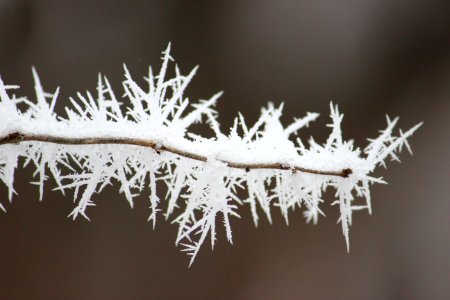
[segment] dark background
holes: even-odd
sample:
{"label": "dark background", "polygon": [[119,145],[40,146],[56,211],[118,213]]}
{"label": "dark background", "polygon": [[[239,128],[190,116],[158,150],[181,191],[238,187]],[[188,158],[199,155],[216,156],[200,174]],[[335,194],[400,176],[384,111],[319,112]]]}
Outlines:
{"label": "dark background", "polygon": [[200,71],[187,91],[191,99],[205,98],[220,90],[226,91],[218,105],[223,128],[227,128],[239,110],[253,123],[267,101],[285,102],[285,122],[308,111],[320,112],[322,117],[304,132],[323,142],[330,130],[326,127],[329,101],[334,100],[344,112],[344,137],[354,138],[357,146],[365,147],[367,137],[374,137],[385,125],[385,114],[401,116],[400,127],[406,129],[421,121],[426,122],[411,140],[414,156],[402,153],[402,164],[388,163],[388,170],[379,169],[375,174],[385,178],[390,185],[372,187],[374,215],[357,211],[351,231],[351,253],[347,254],[340,226],[335,224],[338,214],[330,194],[324,207],[327,218],[320,219],[318,226],[306,225],[299,211],[292,212],[288,228],[276,210],[273,227],[264,220],[257,229],[252,224],[248,207],[239,208],[243,219],[232,219],[235,246],[227,244],[223,231],[214,252],[204,246],[192,268],[187,269],[188,257],[174,246],[177,227],[160,218],[154,232],[148,222],[148,198],[137,198],[133,211],[115,186],[94,197],[97,206],[89,209],[90,223],[81,219],[74,222],[66,217],[74,206],[70,197],[47,189],[42,203],[38,202],[38,189],[31,184],[33,168],[18,169],[15,186],[18,195],[9,205],[5,187],[0,188],[0,199],[9,212],[0,215],[0,299],[450,299],[449,109],[450,105],[450,6],[448,0],[432,1],[349,0],[345,1],[80,1],[40,1],[0,0],[0,74],[8,84],[21,84],[21,94],[33,97],[31,66],[36,66],[47,91],[62,87],[58,110],[75,91],[94,90],[98,72],[108,75],[118,95],[121,91],[122,63],[126,62],[135,78],[146,75],[149,63],[158,69],[162,50],[172,41],[173,54],[184,73],[200,63]]}

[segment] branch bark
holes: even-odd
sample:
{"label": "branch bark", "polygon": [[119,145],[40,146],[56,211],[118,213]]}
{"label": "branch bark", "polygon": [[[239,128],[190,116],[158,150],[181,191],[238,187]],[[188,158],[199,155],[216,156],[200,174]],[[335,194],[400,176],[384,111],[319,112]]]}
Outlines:
{"label": "branch bark", "polygon": [[[127,138],[107,138],[103,137],[85,138],[70,138],[58,136],[44,135],[31,135],[18,132],[14,132],[0,139],[0,145],[7,144],[15,144],[23,142],[42,142],[69,145],[93,145],[110,144],[133,145],[151,148],[157,152],[165,151],[194,160],[206,162],[209,158],[198,154],[184,151],[171,146],[163,145],[154,141],[150,140]],[[291,166],[281,163],[242,163],[224,160],[218,160],[224,163],[230,168],[243,169],[247,171],[254,169],[269,169],[290,170],[293,172],[300,172],[314,174],[318,175],[335,176],[346,178],[354,172],[350,168],[334,171],[325,171],[306,168],[299,166]]]}

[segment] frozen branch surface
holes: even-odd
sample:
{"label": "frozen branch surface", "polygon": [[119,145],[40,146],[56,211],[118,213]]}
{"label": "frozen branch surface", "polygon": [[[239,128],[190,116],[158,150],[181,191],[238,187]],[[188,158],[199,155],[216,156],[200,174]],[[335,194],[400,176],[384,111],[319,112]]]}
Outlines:
{"label": "frozen branch surface", "polygon": [[[407,140],[421,124],[397,135],[393,132],[398,119],[387,119],[387,128],[362,151],[354,147],[351,141],[344,141],[341,132],[342,115],[336,106],[331,105],[331,134],[323,146],[310,139],[308,148],[297,138],[294,143],[290,138],[319,116],[315,113],[308,113],[285,128],[280,122],[283,106],[275,107],[271,104],[261,112],[259,120],[252,126],[247,125],[241,114],[227,134],[221,131],[214,106],[221,93],[193,104],[183,93],[196,72],[196,67],[187,75],[182,75],[176,66],[173,78],[166,78],[168,66],[171,60],[169,46],[163,53],[161,70],[155,76],[150,68],[145,89],[135,83],[125,66],[124,95],[125,101],[120,100],[113,91],[106,77],[99,75],[96,93],[77,94],[77,99],[70,98],[71,107],[66,107],[66,116],[57,115],[54,111],[59,89],[52,94],[44,92],[37,74],[34,70],[36,102],[12,93],[18,86],[6,85],[0,78],[0,179],[8,188],[10,202],[15,191],[13,187],[14,173],[22,156],[26,164],[33,163],[36,169],[35,175],[42,200],[44,183],[50,174],[55,180],[59,191],[73,190],[76,206],[69,216],[75,218],[81,215],[88,220],[87,207],[95,205],[92,198],[108,184],[116,182],[132,208],[134,196],[141,193],[147,185],[150,190],[149,202],[150,210],[149,220],[155,226],[157,215],[163,210],[166,219],[175,214],[174,221],[179,227],[176,243],[182,244],[193,262],[202,244],[209,238],[213,247],[215,242],[217,217],[222,218],[228,241],[232,243],[231,217],[239,217],[236,206],[249,204],[256,225],[262,210],[270,223],[273,208],[277,207],[288,223],[288,212],[297,207],[303,207],[306,221],[316,223],[321,212],[322,194],[329,186],[336,190],[336,203],[340,211],[340,221],[348,249],[349,245],[349,227],[352,222],[352,211],[366,209],[371,213],[370,183],[385,183],[381,178],[370,177],[371,173],[388,158],[398,160],[397,153],[405,146],[410,150]],[[190,125],[206,120],[216,137],[208,139],[189,132]],[[161,204],[156,192],[157,180],[167,184],[166,205]]]}

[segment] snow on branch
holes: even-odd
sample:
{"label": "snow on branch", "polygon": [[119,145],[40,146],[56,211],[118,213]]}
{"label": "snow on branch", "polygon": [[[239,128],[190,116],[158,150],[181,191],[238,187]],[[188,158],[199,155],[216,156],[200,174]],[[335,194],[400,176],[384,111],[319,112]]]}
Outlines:
{"label": "snow on branch", "polygon": [[[161,71],[155,75],[150,67],[146,87],[140,87],[133,79],[126,67],[123,84],[125,101],[117,97],[106,77],[99,75],[96,93],[78,93],[75,98],[70,98],[70,106],[65,108],[65,115],[57,115],[54,110],[59,88],[53,93],[45,93],[34,68],[36,101],[14,95],[17,86],[5,84],[0,78],[0,179],[7,186],[9,202],[16,193],[13,187],[15,169],[19,167],[19,158],[24,159],[24,165],[33,164],[36,170],[34,174],[42,201],[44,183],[50,174],[58,185],[54,188],[64,193],[71,189],[76,204],[69,216],[74,219],[81,216],[89,220],[87,208],[95,205],[93,199],[106,185],[115,183],[132,208],[135,195],[140,195],[147,186],[150,190],[149,203],[150,211],[149,220],[154,227],[161,212],[167,220],[174,215],[173,220],[179,227],[176,243],[183,245],[193,262],[202,244],[209,238],[213,248],[216,238],[216,226],[219,219],[223,223],[228,241],[232,242],[231,218],[239,216],[237,207],[249,204],[254,223],[258,224],[260,211],[271,222],[273,209],[279,209],[287,223],[289,212],[298,206],[304,208],[305,221],[316,223],[323,213],[320,208],[323,192],[329,187],[336,190],[336,202],[340,211],[340,221],[348,250],[349,244],[349,232],[353,211],[367,209],[371,214],[370,184],[385,182],[370,175],[378,165],[383,165],[387,157],[398,161],[397,155],[404,145],[410,151],[407,140],[421,124],[394,136],[394,127],[399,119],[388,120],[387,128],[362,151],[343,139],[341,131],[342,114],[331,103],[331,133],[325,144],[321,145],[311,139],[307,148],[299,138],[294,142],[289,138],[318,117],[317,113],[308,113],[284,128],[280,121],[282,109],[271,104],[262,110],[261,116],[253,126],[247,124],[240,113],[229,132],[222,132],[214,106],[221,93],[192,104],[183,93],[195,74],[196,68],[187,75],[182,75],[176,66],[173,78],[168,78],[168,68],[171,61],[170,44],[163,54]],[[190,125],[203,121],[210,126],[216,137],[208,139],[189,132]],[[156,191],[158,181],[168,185],[164,201],[158,198]]]}

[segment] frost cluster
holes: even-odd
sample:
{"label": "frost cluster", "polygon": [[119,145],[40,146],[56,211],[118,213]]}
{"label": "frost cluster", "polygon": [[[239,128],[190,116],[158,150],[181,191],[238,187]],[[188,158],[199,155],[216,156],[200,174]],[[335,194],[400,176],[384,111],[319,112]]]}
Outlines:
{"label": "frost cluster", "polygon": [[[12,93],[18,86],[6,85],[0,78],[0,178],[9,190],[9,202],[15,192],[13,187],[14,173],[22,156],[25,165],[33,164],[36,170],[34,174],[42,201],[45,180],[51,175],[57,184],[55,188],[63,193],[72,190],[75,207],[69,216],[75,219],[80,215],[88,220],[87,207],[95,205],[93,197],[109,184],[117,184],[132,208],[134,197],[149,187],[149,220],[154,226],[158,217],[171,218],[179,227],[176,240],[191,257],[191,264],[203,243],[208,239],[214,247],[218,218],[223,223],[228,241],[232,242],[231,217],[239,217],[238,206],[249,205],[255,225],[261,213],[271,222],[272,210],[279,210],[288,223],[288,212],[301,207],[306,221],[316,223],[323,213],[320,208],[324,191],[329,187],[336,191],[336,200],[331,204],[339,207],[342,230],[349,248],[349,227],[352,223],[352,212],[366,208],[371,214],[371,202],[369,186],[373,183],[384,183],[383,179],[371,177],[371,173],[388,158],[398,160],[397,153],[405,146],[410,150],[407,140],[420,125],[394,135],[393,131],[398,119],[387,119],[387,127],[363,150],[354,147],[352,141],[343,140],[341,132],[342,115],[336,106],[331,105],[331,134],[324,144],[316,143],[311,137],[307,146],[299,139],[291,140],[296,133],[319,116],[315,113],[308,113],[287,126],[280,124],[282,109],[271,104],[264,108],[258,121],[252,125],[247,124],[240,114],[229,131],[222,132],[214,106],[221,93],[193,104],[183,93],[196,72],[196,67],[187,75],[181,75],[176,65],[173,78],[167,78],[168,65],[171,61],[170,46],[163,52],[162,66],[158,74],[154,74],[150,67],[145,88],[139,86],[125,67],[124,97],[118,97],[113,91],[106,77],[99,75],[96,93],[78,93],[76,98],[70,98],[71,106],[65,108],[65,116],[57,115],[54,110],[58,89],[53,93],[45,93],[34,69],[36,102]],[[200,137],[189,131],[191,124],[206,121],[214,134],[213,138]],[[158,180],[168,186],[164,201],[158,198],[156,190]],[[351,169],[345,176],[314,174],[302,169],[336,173]]]}

